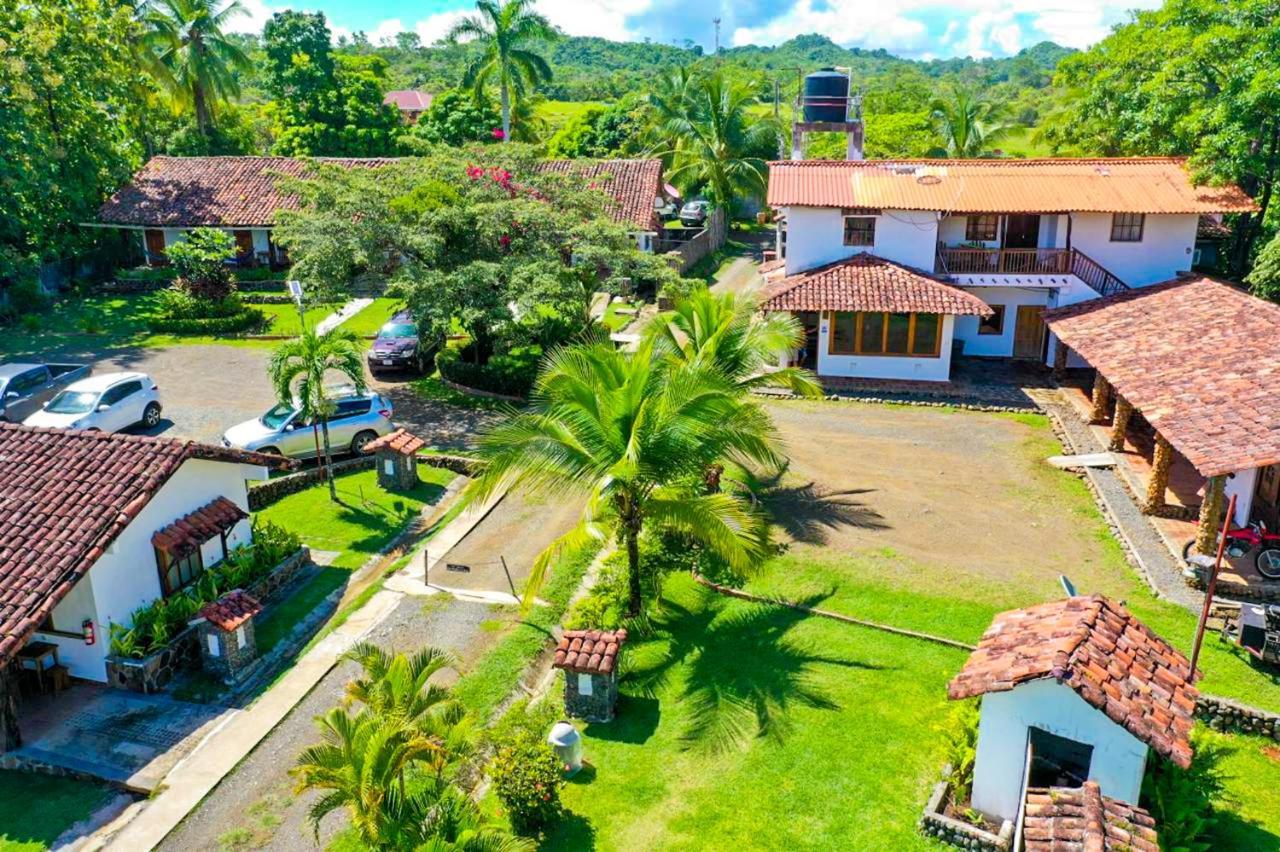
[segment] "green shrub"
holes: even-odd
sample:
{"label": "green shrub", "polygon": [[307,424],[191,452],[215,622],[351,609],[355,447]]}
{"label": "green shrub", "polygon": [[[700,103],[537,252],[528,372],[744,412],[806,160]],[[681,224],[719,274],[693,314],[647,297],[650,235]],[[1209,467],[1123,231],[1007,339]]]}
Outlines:
{"label": "green shrub", "polygon": [[489,767],[489,773],[496,795],[506,809],[513,828],[517,833],[528,836],[537,834],[561,814],[559,792],[563,782],[563,767],[551,747],[539,736],[527,731],[520,731],[508,742],[500,747]]}
{"label": "green shrub", "polygon": [[171,281],[176,277],[177,273],[173,267],[161,267],[139,266],[130,268],[116,270],[114,278],[121,281],[156,282],[166,282]]}
{"label": "green shrub", "polygon": [[540,347],[534,346],[513,347],[509,352],[493,355],[486,363],[476,364],[468,359],[470,350],[445,347],[436,355],[436,364],[443,377],[457,384],[473,389],[506,395],[523,397],[528,394],[536,377],[542,351]]}
{"label": "green shrub", "polygon": [[172,287],[155,293],[155,300],[158,317],[167,320],[177,320],[223,318],[236,315],[243,312],[243,305],[238,296],[232,295],[220,300],[200,299],[177,287]]}
{"label": "green shrub", "polygon": [[12,315],[20,316],[42,312],[49,307],[51,300],[48,295],[34,278],[21,278],[8,285],[4,290],[7,302],[5,310]]}
{"label": "green shrub", "polygon": [[29,333],[38,333],[42,327],[42,321],[40,315],[33,313],[27,313],[21,315],[19,319],[19,325],[22,330]]}
{"label": "green shrub", "polygon": [[567,629],[594,629],[611,630],[623,627],[629,594],[626,570],[625,553],[616,552],[606,559],[595,584],[589,593],[575,604],[566,617],[564,625]]}
{"label": "green shrub", "polygon": [[165,253],[177,274],[178,285],[188,293],[197,298],[218,301],[225,299],[235,290],[231,270],[225,262],[235,257],[236,244],[230,233],[214,228],[196,228],[189,232],[184,240],[168,248]]}
{"label": "green shrub", "polygon": [[945,761],[951,768],[946,780],[950,783],[954,803],[967,803],[971,797],[979,720],[979,710],[977,701],[963,701],[954,706],[945,723],[936,728],[944,738]]}
{"label": "green shrub", "polygon": [[278,271],[264,266],[233,270],[233,277],[237,282],[246,283],[275,282],[283,283],[287,278],[288,273],[282,270]]}
{"label": "green shrub", "polygon": [[148,324],[153,332],[183,335],[217,335],[238,333],[261,327],[267,319],[262,311],[242,306],[241,312],[228,316],[184,319],[171,319],[163,317],[153,317]]}
{"label": "green shrub", "polygon": [[1280,233],[1270,240],[1259,253],[1251,271],[1245,279],[1253,295],[1273,301],[1280,302]]}
{"label": "green shrub", "polygon": [[1194,757],[1191,767],[1185,770],[1168,760],[1154,755],[1148,764],[1142,787],[1141,802],[1155,819],[1159,837],[1160,848],[1182,852],[1209,852],[1215,848],[1211,838],[1217,821],[1214,815],[1215,803],[1228,804],[1226,778],[1220,765],[1225,753],[1222,747],[1197,732],[1193,732]]}

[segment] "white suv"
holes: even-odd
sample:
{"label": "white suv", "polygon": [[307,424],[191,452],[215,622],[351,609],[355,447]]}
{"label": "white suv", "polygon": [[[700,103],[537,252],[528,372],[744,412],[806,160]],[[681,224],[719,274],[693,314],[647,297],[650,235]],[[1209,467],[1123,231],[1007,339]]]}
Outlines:
{"label": "white suv", "polygon": [[55,396],[38,411],[24,420],[24,425],[83,429],[109,432],[116,432],[137,424],[150,428],[159,424],[162,409],[157,386],[147,374],[135,372],[118,372],[98,375],[73,383]]}

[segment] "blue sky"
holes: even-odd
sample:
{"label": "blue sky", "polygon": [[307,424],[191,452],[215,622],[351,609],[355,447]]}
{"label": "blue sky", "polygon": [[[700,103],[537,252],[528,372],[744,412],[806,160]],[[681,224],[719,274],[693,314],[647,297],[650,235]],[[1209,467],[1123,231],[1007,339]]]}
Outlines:
{"label": "blue sky", "polygon": [[[1158,7],[1160,0],[538,0],[537,7],[555,24],[572,35],[592,35],[619,40],[644,40],[682,43],[686,38],[710,48],[714,37],[713,18],[721,17],[721,43],[726,46],[749,44],[776,44],[799,34],[819,32],[846,46],[882,47],[900,55],[921,58],[961,56],[1004,56],[1046,39],[1081,48],[1101,39],[1113,25],[1127,19],[1129,9]],[[474,7],[469,0],[240,0],[249,12],[235,28],[256,31],[273,11],[290,7],[324,12],[336,32],[366,31],[375,42],[391,38],[399,31],[416,31],[427,43],[440,37],[456,19]]]}

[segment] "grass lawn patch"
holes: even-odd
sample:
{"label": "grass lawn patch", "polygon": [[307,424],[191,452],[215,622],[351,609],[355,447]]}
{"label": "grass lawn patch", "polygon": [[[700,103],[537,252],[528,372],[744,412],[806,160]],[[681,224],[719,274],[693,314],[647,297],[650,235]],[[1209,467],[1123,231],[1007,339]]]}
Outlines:
{"label": "grass lawn patch", "polygon": [[561,797],[569,813],[543,846],[549,849],[703,849],[712,837],[717,848],[758,848],[765,837],[770,848],[935,849],[916,832],[916,820],[942,763],[940,736],[932,729],[946,714],[945,684],[966,658],[963,652],[770,607],[722,598],[679,574],[668,579],[651,630],[634,638],[625,660],[617,718],[609,724],[584,726],[586,769],[566,785]]}
{"label": "grass lawn patch", "polygon": [[1224,748],[1227,753],[1220,767],[1229,778],[1228,785],[1234,800],[1217,813],[1216,837],[1219,845],[1215,848],[1225,850],[1280,850],[1280,787],[1277,783],[1277,775],[1280,771],[1280,744],[1264,738],[1221,734],[1209,731],[1205,733],[1205,742]]}
{"label": "grass lawn patch", "polygon": [[[301,334],[301,329],[297,307],[293,304],[262,304],[253,306],[266,314],[267,324],[256,332],[259,334],[295,336]],[[337,310],[341,306],[336,304],[323,304],[306,308],[304,314],[307,327],[314,330],[319,322]]]}
{"label": "grass lawn patch", "polygon": [[605,102],[597,101],[586,101],[576,102],[550,100],[540,103],[536,108],[536,116],[546,122],[548,134],[552,133],[570,120],[594,106],[605,106]]}
{"label": "grass lawn patch", "polygon": [[113,790],[105,785],[79,780],[18,771],[0,770],[0,852],[37,852],[48,848],[59,835],[76,823],[88,817],[114,795]]}
{"label": "grass lawn patch", "polygon": [[378,331],[404,304],[402,300],[391,298],[381,297],[375,299],[371,304],[344,322],[341,327],[349,330],[362,337],[374,337]]}
{"label": "grass lawn patch", "polygon": [[601,322],[611,333],[620,331],[636,319],[637,314],[633,313],[624,314],[618,312],[618,308],[628,308],[633,309],[637,307],[625,301],[614,300],[607,306]]}
{"label": "grass lawn patch", "polygon": [[477,396],[459,391],[444,384],[438,372],[415,380],[410,385],[415,394],[425,399],[442,402],[453,406],[472,410],[495,411],[509,407],[512,403],[501,400]]}

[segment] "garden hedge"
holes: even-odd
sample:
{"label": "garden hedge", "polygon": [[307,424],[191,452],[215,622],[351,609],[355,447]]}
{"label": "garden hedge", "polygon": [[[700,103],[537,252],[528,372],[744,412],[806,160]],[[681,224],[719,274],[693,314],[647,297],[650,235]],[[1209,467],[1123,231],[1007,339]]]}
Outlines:
{"label": "garden hedge", "polygon": [[250,330],[260,326],[267,320],[263,312],[253,308],[245,308],[240,312],[226,316],[199,318],[174,318],[154,317],[149,320],[149,327],[153,332],[186,335],[215,335],[236,333]]}

